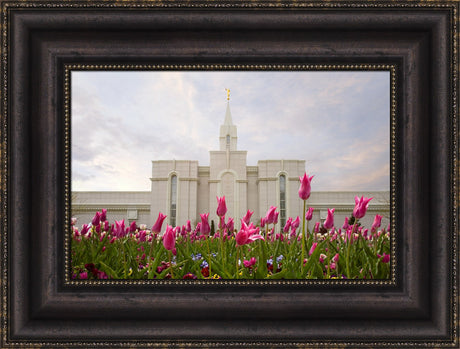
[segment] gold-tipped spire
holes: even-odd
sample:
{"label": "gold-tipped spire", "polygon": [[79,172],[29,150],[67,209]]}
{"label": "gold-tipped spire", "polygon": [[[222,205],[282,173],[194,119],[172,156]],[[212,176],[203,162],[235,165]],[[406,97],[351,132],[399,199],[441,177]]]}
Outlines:
{"label": "gold-tipped spire", "polygon": [[225,89],[227,93],[227,99],[229,102],[230,96],[230,89],[225,88]]}

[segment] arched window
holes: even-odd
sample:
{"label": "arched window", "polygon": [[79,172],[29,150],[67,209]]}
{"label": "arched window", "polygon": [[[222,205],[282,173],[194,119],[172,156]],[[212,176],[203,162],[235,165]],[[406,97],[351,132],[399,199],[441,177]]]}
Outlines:
{"label": "arched window", "polygon": [[286,178],[284,174],[283,174],[279,176],[279,192],[280,198],[279,196],[280,204],[280,211],[279,216],[280,226],[281,230],[284,226],[286,222]]}
{"label": "arched window", "polygon": [[171,226],[176,226],[176,220],[177,200],[177,177],[178,176],[175,175],[171,176],[171,188],[170,194],[171,192],[170,201],[170,217],[169,221]]}
{"label": "arched window", "polygon": [[227,135],[226,138],[226,146],[228,150],[230,147],[230,135]]}

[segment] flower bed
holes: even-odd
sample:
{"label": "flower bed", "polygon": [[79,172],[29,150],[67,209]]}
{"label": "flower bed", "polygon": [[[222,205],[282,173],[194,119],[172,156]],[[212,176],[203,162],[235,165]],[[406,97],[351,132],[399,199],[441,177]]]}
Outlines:
{"label": "flower bed", "polygon": [[208,220],[209,214],[201,214],[201,220],[193,230],[190,221],[180,227],[162,226],[166,216],[161,213],[151,230],[144,225],[137,226],[134,221],[127,228],[123,220],[110,225],[106,209],[96,213],[91,223],[78,228],[72,219],[71,263],[73,279],[353,279],[388,279],[390,274],[390,241],[389,228],[380,228],[382,216],[376,215],[373,225],[368,230],[358,222],[366,213],[371,198],[356,197],[353,213],[339,229],[334,226],[334,209],[329,209],[327,218],[323,224],[311,222],[314,207],[307,208],[307,201],[310,195],[311,178],[305,174],[300,180],[299,198],[304,202],[303,218],[288,218],[284,227],[279,227],[276,207],[272,206],[261,220],[255,224],[250,220],[253,212],[249,211],[241,220],[241,227],[239,231],[234,230],[234,218],[224,218],[227,211],[224,197],[218,199],[217,214],[220,218],[219,227],[213,236]]}

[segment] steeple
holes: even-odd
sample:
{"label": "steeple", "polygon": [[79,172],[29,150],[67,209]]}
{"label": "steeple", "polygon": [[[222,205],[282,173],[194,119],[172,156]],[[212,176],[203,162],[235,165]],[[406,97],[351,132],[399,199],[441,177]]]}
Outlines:
{"label": "steeple", "polygon": [[220,127],[220,135],[219,140],[220,146],[220,150],[223,151],[229,150],[230,151],[237,151],[237,128],[233,123],[230,108],[229,102],[230,96],[230,90],[226,88],[227,96],[227,103],[225,116],[224,123]]}

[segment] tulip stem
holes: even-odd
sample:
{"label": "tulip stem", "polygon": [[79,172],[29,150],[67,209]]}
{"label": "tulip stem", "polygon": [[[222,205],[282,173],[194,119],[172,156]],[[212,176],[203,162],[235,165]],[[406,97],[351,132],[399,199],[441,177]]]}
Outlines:
{"label": "tulip stem", "polygon": [[171,272],[171,278],[174,279],[173,271],[172,260],[171,256],[172,252],[168,250],[169,263]]}
{"label": "tulip stem", "polygon": [[302,245],[301,264],[301,274],[303,275],[304,270],[304,266],[305,250],[306,241],[305,234],[305,223],[306,205],[306,200],[303,200],[304,205],[303,206],[302,226]]}
{"label": "tulip stem", "polygon": [[237,248],[236,263],[236,279],[240,278],[239,277],[238,268],[239,270],[239,246],[235,247]]}
{"label": "tulip stem", "polygon": [[352,241],[355,228],[358,219],[356,218],[355,218],[350,237],[347,236],[347,245],[346,262],[346,266],[347,278],[350,278],[351,272],[350,274],[349,255],[350,257],[351,241]]}
{"label": "tulip stem", "polygon": [[211,277],[212,279],[211,266],[211,255],[210,251],[209,242],[210,237],[209,236],[206,238],[208,253],[208,259],[209,273],[209,277]]}
{"label": "tulip stem", "polygon": [[124,279],[128,278],[127,277],[127,270],[126,253],[124,243],[125,242],[121,241],[122,247],[123,258],[124,264]]}

